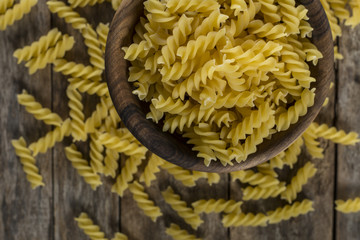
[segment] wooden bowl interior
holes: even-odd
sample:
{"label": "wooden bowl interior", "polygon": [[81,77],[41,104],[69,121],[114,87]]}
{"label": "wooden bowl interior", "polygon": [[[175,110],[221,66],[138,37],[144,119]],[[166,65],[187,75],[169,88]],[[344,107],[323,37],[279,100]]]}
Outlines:
{"label": "wooden bowl interior", "polygon": [[275,133],[270,140],[266,140],[258,146],[257,152],[249,155],[246,161],[238,163],[234,162],[233,166],[228,165],[224,166],[218,161],[211,163],[209,167],[204,166],[203,159],[197,157],[195,152],[191,150],[191,145],[186,144],[186,139],[162,131],[161,127],[151,121],[145,118],[146,111],[136,96],[132,94],[132,88],[128,81],[128,63],[124,58],[124,53],[120,48],[131,45],[134,28],[144,11],[143,0],[124,0],[117,11],[110,26],[105,56],[105,68],[106,76],[111,97],[116,108],[124,124],[140,142],[152,152],[172,163],[188,169],[200,171],[213,172],[230,172],[253,167],[268,160],[287,148],[292,143],[304,132],[317,115],[320,110],[329,90],[329,84],[334,78],[333,61],[333,42],[330,29],[327,18],[319,0],[298,0],[297,3],[305,6],[308,10],[309,22],[314,29],[311,41],[322,52],[323,56],[315,67],[310,63],[312,76],[318,80],[311,85],[317,89],[316,90],[315,102],[306,115],[302,117],[286,131]]}

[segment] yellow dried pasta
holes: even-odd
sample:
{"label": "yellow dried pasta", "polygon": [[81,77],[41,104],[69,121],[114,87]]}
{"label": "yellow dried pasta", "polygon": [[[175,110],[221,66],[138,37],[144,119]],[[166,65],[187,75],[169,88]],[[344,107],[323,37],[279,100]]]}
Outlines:
{"label": "yellow dried pasta", "polygon": [[358,196],[357,198],[351,199],[347,199],[346,201],[342,200],[336,200],[335,202],[336,206],[336,210],[345,213],[351,213],[360,211],[360,199]]}
{"label": "yellow dried pasta", "polygon": [[79,152],[74,144],[71,145],[65,148],[65,151],[67,159],[71,162],[73,166],[78,172],[78,174],[84,178],[85,182],[89,184],[94,191],[98,186],[102,185],[102,183],[99,175],[97,175],[89,165],[87,160],[83,159],[81,152]]}
{"label": "yellow dried pasta", "polygon": [[49,125],[60,126],[62,125],[63,121],[59,115],[55,113],[53,113],[50,109],[46,108],[43,108],[41,104],[35,100],[36,99],[25,90],[23,90],[22,93],[17,95],[17,99],[19,104],[25,106],[26,111],[33,115],[36,119],[40,120]]}
{"label": "yellow dried pasta", "polygon": [[167,203],[177,212],[179,216],[183,218],[185,222],[189,224],[195,231],[203,222],[203,220],[195,213],[193,209],[186,206],[186,202],[181,200],[181,196],[175,193],[174,193],[173,189],[169,186],[165,191],[162,191],[162,195],[164,198],[166,203]]}
{"label": "yellow dried pasta", "polygon": [[201,238],[198,238],[194,235],[189,234],[186,230],[181,229],[177,224],[172,223],[170,226],[171,227],[166,228],[166,234],[170,235],[174,240],[180,240],[184,239],[191,240],[201,240]]}
{"label": "yellow dried pasta", "polygon": [[[134,43],[127,47],[123,47],[125,58],[131,62],[129,80],[136,89],[132,92],[142,100],[150,102],[150,111],[146,117],[157,123],[163,119],[163,131],[178,132],[190,139],[188,143],[194,145],[193,150],[198,152],[198,157],[203,158],[205,166],[218,159],[223,165],[232,165],[234,160],[238,162],[246,160],[248,156],[256,151],[258,145],[277,131],[285,131],[301,117],[307,113],[307,109],[313,105],[315,94],[309,85],[316,80],[311,75],[308,62],[316,63],[323,56],[310,41],[301,37],[310,36],[312,29],[307,24],[307,10],[303,5],[296,6],[294,0],[259,1],[232,1],[230,5],[224,1],[181,1],[170,1],[148,0],[144,2],[146,19],[142,18],[135,28]],[[260,10],[262,14],[256,15]]]}
{"label": "yellow dried pasta", "polygon": [[20,139],[16,140],[12,140],[11,142],[15,150],[15,154],[20,158],[20,162],[22,163],[24,172],[26,173],[27,179],[31,184],[32,189],[34,189],[38,187],[39,186],[43,186],[45,185],[43,181],[42,177],[39,173],[38,167],[35,164],[35,160],[31,153],[30,149],[27,148],[26,142],[22,136]]}
{"label": "yellow dried pasta", "polygon": [[83,230],[86,235],[92,240],[106,240],[105,235],[105,233],[101,231],[99,226],[93,223],[93,222],[89,216],[85,213],[83,212],[78,216],[80,217],[75,218],[75,220],[77,223],[79,228]]}
{"label": "yellow dried pasta", "polygon": [[4,30],[9,26],[13,25],[15,21],[22,19],[24,15],[29,13],[34,6],[38,3],[38,0],[20,0],[20,2],[16,4],[11,8],[7,9],[4,13],[0,15],[0,31]]}
{"label": "yellow dried pasta", "polygon": [[304,201],[299,202],[295,202],[291,205],[285,205],[287,206],[277,208],[275,211],[270,211],[267,213],[270,225],[271,224],[278,223],[278,222],[290,219],[290,218],[309,213],[309,212],[314,211],[313,206],[313,202],[307,199],[302,200]]}
{"label": "yellow dried pasta", "polygon": [[137,202],[138,207],[142,209],[145,215],[149,216],[152,220],[152,221],[156,222],[156,219],[162,215],[161,211],[159,207],[155,206],[153,201],[149,199],[149,197],[144,188],[139,182],[135,181],[133,183],[129,185],[129,190],[132,192],[134,200]]}

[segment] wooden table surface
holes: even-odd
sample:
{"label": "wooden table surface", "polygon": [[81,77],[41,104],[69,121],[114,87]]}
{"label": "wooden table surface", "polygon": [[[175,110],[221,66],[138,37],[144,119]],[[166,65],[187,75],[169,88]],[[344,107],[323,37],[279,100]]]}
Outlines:
{"label": "wooden table surface", "polygon": [[[65,77],[52,71],[51,65],[30,76],[23,64],[17,65],[16,60],[12,55],[15,49],[28,45],[56,26],[63,32],[74,35],[77,41],[74,49],[66,55],[67,59],[88,63],[88,57],[81,36],[61,19],[49,13],[45,0],[40,0],[38,5],[22,20],[0,33],[0,130],[0,239],[33,240],[88,239],[77,226],[74,220],[83,210],[99,225],[110,239],[116,231],[120,231],[128,235],[130,240],[171,239],[163,232],[170,222],[175,222],[187,230],[192,231],[163,200],[159,192],[170,185],[189,203],[202,198],[220,198],[241,200],[240,183],[230,182],[227,174],[222,174],[220,183],[210,187],[204,180],[198,181],[196,187],[186,188],[167,173],[163,171],[158,174],[158,179],[147,190],[152,198],[160,205],[164,212],[164,216],[154,223],[140,211],[128,190],[121,200],[115,193],[110,192],[112,180],[104,179],[105,184],[94,191],[80,177],[65,156],[64,147],[69,145],[71,140],[67,139],[45,154],[40,154],[36,159],[46,186],[32,190],[26,179],[19,160],[15,155],[10,141],[23,135],[28,142],[33,142],[52,128],[36,120],[17,103],[16,96],[24,89],[35,96],[38,101],[64,118],[68,116],[67,98],[65,94],[67,82]],[[222,240],[229,239],[314,239],[318,240],[337,239],[360,239],[360,213],[345,215],[334,210],[334,200],[352,198],[360,196],[360,162],[360,145],[344,147],[323,140],[322,145],[325,149],[325,159],[312,159],[318,169],[317,174],[304,188],[298,199],[308,198],[314,200],[315,212],[266,227],[242,227],[226,229],[222,227],[220,214],[202,215],[205,222],[195,234],[206,239]],[[323,110],[316,121],[326,123],[348,131],[352,130],[360,133],[360,27],[354,30],[343,27],[343,37],[338,40],[339,48],[345,59],[336,64],[336,75],[335,88],[331,91],[330,102]],[[78,10],[94,27],[100,22],[109,22],[114,13],[109,3]],[[251,201],[244,204],[242,209],[246,212],[261,212],[285,205],[284,201],[274,199],[263,201]],[[86,114],[91,114],[94,98],[88,97],[84,100]],[[294,170],[287,169],[281,173],[281,179],[289,181],[294,174]],[[298,166],[302,166],[304,162],[311,159],[307,154],[302,153]]]}

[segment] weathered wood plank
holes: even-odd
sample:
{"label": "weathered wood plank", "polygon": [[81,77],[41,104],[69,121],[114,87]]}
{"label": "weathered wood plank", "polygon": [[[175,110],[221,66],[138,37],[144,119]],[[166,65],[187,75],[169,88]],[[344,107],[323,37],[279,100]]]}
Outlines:
{"label": "weathered wood plank", "polygon": [[[71,144],[71,139],[67,139],[62,143],[57,145],[54,152],[54,190],[55,216],[54,235],[56,240],[64,239],[86,239],[85,234],[78,228],[74,218],[78,216],[82,212],[86,212],[93,221],[100,226],[101,230],[105,232],[107,238],[112,238],[114,233],[119,231],[119,200],[117,196],[111,193],[111,185],[108,178],[103,178],[104,184],[94,192],[90,187],[77,172],[66,158],[64,148]],[[73,50],[66,55],[66,59],[72,60],[84,64],[89,64],[89,57],[87,54],[87,49],[83,43],[84,39],[80,36],[79,32],[73,29],[61,19],[54,15],[52,23],[53,27],[58,27],[62,32],[75,36],[76,44]],[[53,73],[54,109],[64,118],[68,117],[68,110],[66,92],[66,88],[68,84],[66,78],[58,73]],[[94,29],[99,22],[110,22],[113,12],[110,8],[110,4],[100,5],[83,9],[76,9],[84,17],[89,21]],[[88,97],[84,95],[83,101],[86,117],[90,115],[96,102],[95,98]],[[89,159],[88,154],[88,143],[78,144],[86,159]]]}
{"label": "weathered wood plank", "polygon": [[28,144],[36,140],[50,130],[51,128],[27,113],[17,102],[16,95],[25,89],[46,107],[51,108],[51,94],[50,67],[44,69],[31,76],[24,64],[16,65],[17,60],[12,56],[14,51],[27,45],[36,40],[50,29],[50,16],[46,9],[45,0],[41,0],[35,8],[20,21],[16,22],[5,31],[0,32],[0,81],[1,91],[0,98],[0,160],[0,239],[15,239],[19,240],[32,239],[52,239],[52,222],[52,157],[51,152],[41,154],[36,157],[38,167],[43,178],[45,186],[32,190],[19,160],[16,156],[10,141],[23,135]]}
{"label": "weathered wood plank", "polygon": [[[296,175],[297,169],[302,168],[307,161],[313,162],[318,170],[316,174],[303,189],[295,201],[300,201],[306,198],[314,201],[314,206],[315,211],[306,215],[302,216],[265,227],[243,227],[231,228],[230,235],[230,239],[323,239],[332,239],[333,217],[333,208],[335,153],[334,144],[322,140],[321,146],[325,148],[324,159],[312,159],[309,155],[305,153],[305,148],[303,146],[299,161],[291,171],[287,166],[283,170],[279,171],[281,181],[290,182],[292,177]],[[278,197],[270,200],[253,201],[245,202],[242,208],[245,212],[260,212],[265,213],[287,204],[286,202]],[[333,124],[334,116],[334,108],[335,96],[334,91],[331,91],[329,104],[323,108],[315,121],[321,123]],[[231,182],[231,198],[241,200],[242,193],[239,190],[240,184],[237,182]]]}
{"label": "weathered wood plank", "polygon": [[[360,28],[351,29],[348,27],[343,28],[343,35],[340,39],[340,44],[339,48],[345,59],[339,62],[339,68],[338,94],[337,111],[337,127],[346,131],[353,131],[360,132],[360,123],[359,119],[360,113],[359,97],[360,91],[360,63],[359,59],[360,53]],[[337,182],[336,199],[343,199],[354,198],[360,196],[359,180],[360,166],[359,162],[360,150],[359,145],[353,146],[340,146],[339,144],[337,154]],[[360,230],[358,226],[360,221],[360,214],[345,214],[338,212],[336,214],[336,239],[358,239],[360,235]]]}

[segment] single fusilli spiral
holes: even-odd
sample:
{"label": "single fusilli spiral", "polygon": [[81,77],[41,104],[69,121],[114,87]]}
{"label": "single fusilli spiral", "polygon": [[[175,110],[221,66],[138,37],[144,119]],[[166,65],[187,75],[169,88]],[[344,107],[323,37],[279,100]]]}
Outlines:
{"label": "single fusilli spiral", "polygon": [[21,49],[17,49],[14,53],[13,56],[17,58],[18,59],[17,63],[21,63],[23,61],[27,61],[31,59],[32,58],[37,57],[42,53],[49,49],[51,47],[55,46],[57,42],[61,39],[62,35],[61,32],[59,32],[57,28],[53,28],[55,29],[50,30],[47,35],[40,37],[38,41],[33,42],[30,46],[27,46]]}
{"label": "single fusilli spiral", "polygon": [[202,35],[206,35],[207,33],[212,31],[215,29],[219,29],[224,22],[230,17],[224,14],[221,14],[220,10],[215,10],[211,12],[209,16],[204,19],[201,23],[194,31],[194,37],[196,38]]}
{"label": "single fusilli spiral", "polygon": [[68,79],[68,80],[73,87],[83,93],[86,93],[90,95],[94,95],[95,94],[101,97],[106,95],[107,97],[109,94],[108,88],[106,83],[104,82],[95,81],[86,79],[78,78],[70,78],[72,79]]}
{"label": "single fusilli spiral", "polygon": [[242,212],[240,208],[243,202],[239,201],[237,202],[233,200],[217,199],[213,199],[205,200],[207,199],[202,199],[192,203],[192,207],[194,208],[194,212],[197,213],[203,213],[201,212],[210,213],[218,213],[222,212],[229,213],[238,213]]}
{"label": "single fusilli spiral", "polygon": [[94,68],[95,67],[90,66],[86,66],[82,64],[78,64],[74,62],[68,62],[67,60],[63,59],[58,59],[54,61],[54,68],[53,68],[55,72],[60,72],[64,75],[69,75],[74,78],[80,78],[88,80],[93,80],[90,82],[96,81],[100,81],[101,79],[102,70]]}
{"label": "single fusilli spiral", "polygon": [[173,0],[168,0],[166,6],[172,14],[173,13],[177,12],[178,13],[183,13],[187,11],[205,12],[209,12],[215,10],[219,8],[219,5],[216,0],[205,0],[207,1],[201,0],[185,0],[181,1]]}
{"label": "single fusilli spiral", "polygon": [[254,34],[261,38],[266,38],[272,40],[278,39],[282,37],[286,36],[286,28],[283,24],[279,24],[275,25],[269,22],[265,23],[261,20],[252,20],[248,25],[248,30],[250,34]]}
{"label": "single fusilli spiral", "polygon": [[14,3],[15,0],[4,0],[0,2],[0,14],[4,14],[8,8],[12,7]]}
{"label": "single fusilli spiral", "polygon": [[150,20],[150,24],[151,24],[155,23],[164,28],[168,29],[172,29],[178,18],[177,16],[173,15],[167,10],[166,6],[163,2],[156,0],[148,0],[144,2],[145,11],[146,10],[151,15],[146,17]]}
{"label": "single fusilli spiral", "polygon": [[95,67],[99,69],[104,70],[105,66],[103,53],[101,47],[99,39],[97,38],[97,34],[95,30],[88,24],[87,24],[85,28],[81,30],[82,35],[84,38],[84,42],[88,49],[88,53],[90,57],[90,63]]}
{"label": "single fusilli spiral", "polygon": [[301,148],[304,143],[302,137],[299,137],[289,148],[285,150],[285,155],[283,159],[284,164],[290,166],[290,168],[293,168],[293,166],[298,160],[298,156],[299,156],[301,152]]}
{"label": "single fusilli spiral", "polygon": [[71,133],[75,141],[86,141],[87,137],[87,133],[85,131],[85,126],[84,119],[85,117],[83,111],[82,97],[80,93],[75,89],[74,89],[72,85],[69,85],[66,91],[66,94],[69,99],[68,106],[70,110],[69,115],[71,119],[71,126],[72,130]]}
{"label": "single fusilli spiral", "polygon": [[190,187],[191,187],[195,186],[195,182],[194,179],[189,170],[184,169],[178,166],[173,164],[166,161],[162,161],[164,162],[160,165],[161,168],[165,170],[170,174],[177,180],[182,182],[185,186]]}
{"label": "single fusilli spiral", "polygon": [[261,213],[256,214],[250,213],[229,213],[231,214],[224,215],[222,221],[224,227],[228,227],[249,226],[267,226],[268,216]]}
{"label": "single fusilli spiral", "polygon": [[274,0],[259,0],[260,4],[261,2],[261,7],[260,11],[263,13],[265,22],[269,22],[274,23],[278,22],[281,20],[281,16],[278,14],[279,8],[279,6],[274,4]]}
{"label": "single fusilli spiral", "polygon": [[179,47],[176,54],[182,59],[181,62],[183,64],[189,60],[193,59],[197,56],[204,54],[207,50],[209,50],[213,49],[220,40],[224,38],[226,31],[225,29],[222,29],[216,32],[210,32],[205,36],[201,36],[199,37],[195,40],[191,40],[184,46]]}
{"label": "single fusilli spiral", "polygon": [[81,152],[79,152],[74,144],[73,144],[68,147],[65,148],[65,152],[67,159],[71,162],[73,167],[77,170],[78,174],[84,178],[85,182],[89,184],[94,191],[98,186],[102,185],[102,183],[99,175],[97,175],[89,165],[88,161],[84,159]]}
{"label": "single fusilli spiral", "polygon": [[166,233],[170,236],[175,240],[201,240],[200,238],[196,238],[196,236],[194,235],[189,234],[186,230],[181,229],[177,224],[173,224],[173,223],[169,226],[171,227],[166,228]]}
{"label": "single fusilli spiral", "polygon": [[42,69],[45,68],[48,63],[52,63],[58,58],[63,58],[66,52],[67,51],[71,50],[75,43],[74,38],[69,36],[66,34],[64,35],[63,35],[62,39],[57,42],[55,46],[48,49],[45,52],[41,53],[36,57],[29,60],[25,65],[25,66],[29,68],[29,74],[31,74],[35,73],[38,69]]}
{"label": "single fusilli spiral", "polygon": [[285,205],[287,206],[277,208],[275,211],[271,211],[267,213],[269,221],[270,224],[274,224],[279,222],[282,221],[290,219],[292,217],[296,217],[300,215],[305,214],[309,212],[314,211],[313,206],[313,202],[307,199],[305,199],[301,202],[295,202],[291,205]]}
{"label": "single fusilli spiral", "polygon": [[314,130],[315,130],[314,126],[313,122],[303,134],[302,137],[304,140],[305,145],[308,153],[314,158],[324,158],[324,154],[323,153],[324,149],[320,147],[320,142],[316,140],[319,137],[315,134]]}
{"label": "single fusilli spiral", "polygon": [[63,122],[63,121],[59,115],[55,113],[52,113],[50,109],[46,108],[43,108],[41,104],[35,100],[35,99],[32,95],[28,94],[26,90],[23,90],[22,93],[17,95],[17,99],[19,104],[25,106],[26,111],[33,115],[36,119],[44,121],[45,123],[49,125],[60,126]]}
{"label": "single fusilli spiral", "polygon": [[255,3],[251,0],[249,0],[249,5],[246,11],[242,12],[238,15],[236,20],[232,19],[231,18],[231,22],[230,27],[226,27],[228,32],[230,36],[236,37],[240,35],[248,26],[250,22],[254,19],[255,15],[260,11],[261,5],[259,2],[255,2]]}
{"label": "single fusilli spiral", "polygon": [[245,139],[247,134],[252,134],[255,128],[259,128],[263,122],[266,122],[274,112],[270,107],[269,103],[265,102],[259,106],[258,110],[252,111],[250,115],[246,117],[240,122],[236,122],[232,124],[230,132],[228,133],[227,138],[232,139],[232,141],[233,145],[234,145],[238,144],[239,140]]}
{"label": "single fusilli spiral", "polygon": [[335,201],[336,205],[336,210],[345,213],[349,213],[356,212],[360,211],[360,199],[358,196],[357,198],[351,199],[345,200],[347,201],[341,200],[337,200]]}
{"label": "single fusilli spiral", "polygon": [[221,179],[219,174],[217,173],[202,172],[198,171],[192,171],[193,175],[193,176],[195,180],[196,181],[201,178],[205,178],[210,186],[212,186],[212,184],[216,184],[220,182]]}
{"label": "single fusilli spiral", "polygon": [[177,50],[179,46],[185,43],[187,39],[187,37],[191,32],[192,31],[191,27],[191,23],[193,19],[191,18],[186,17],[186,15],[182,15],[182,16],[179,20],[176,27],[173,30],[173,34],[169,37],[167,39],[167,45],[163,46],[161,50],[162,56],[162,60],[160,61],[165,63],[164,64],[168,67],[175,62]]}
{"label": "single fusilli spiral", "polygon": [[14,5],[13,8],[7,9],[4,14],[0,14],[0,30],[4,30],[9,26],[13,25],[15,21],[17,21],[23,18],[23,16],[31,11],[31,8],[37,4],[38,0],[20,0],[20,2]]}
{"label": "single fusilli spiral", "polygon": [[105,53],[105,49],[107,40],[107,38],[109,31],[109,24],[107,24],[99,23],[99,24],[96,29],[96,30],[99,40],[103,53]]}
{"label": "single fusilli spiral", "polygon": [[111,99],[108,97],[101,97],[100,100],[100,101],[101,102],[96,105],[96,109],[88,119],[86,119],[85,124],[85,131],[88,133],[92,133],[96,131],[96,128],[100,126],[102,122],[102,120],[106,118],[108,114],[108,110],[109,108],[112,104]]}
{"label": "single fusilli spiral", "polygon": [[104,232],[101,231],[99,226],[93,223],[93,222],[87,214],[83,212],[83,213],[80,214],[78,218],[74,218],[77,223],[79,228],[83,230],[86,235],[92,240],[106,240]]}
{"label": "single fusilli spiral", "polygon": [[166,118],[164,121],[163,131],[170,131],[172,134],[177,128],[181,131],[183,130],[185,126],[189,129],[191,127],[192,123],[198,123],[202,121],[200,120],[206,121],[210,118],[215,111],[215,109],[214,108],[204,109],[200,109],[200,105],[195,105],[187,114],[170,117]]}
{"label": "single fusilli spiral", "polygon": [[16,140],[12,140],[11,142],[15,150],[15,154],[20,158],[20,161],[23,166],[23,169],[26,174],[26,179],[30,182],[32,189],[34,189],[39,186],[44,186],[43,179],[41,175],[39,174],[39,170],[35,163],[36,162],[34,158],[31,154],[31,150],[27,148],[27,146],[26,142],[22,136],[20,139]]}
{"label": "single fusilli spiral", "polygon": [[275,178],[268,175],[264,175],[260,173],[255,173],[254,171],[250,170],[241,170],[239,171],[231,172],[230,174],[233,182],[234,181],[238,179],[238,180],[243,183],[248,183],[252,185],[257,186],[264,188],[268,188],[279,184],[279,180]]}
{"label": "single fusilli spiral", "polygon": [[137,58],[145,58],[149,53],[151,49],[149,44],[145,39],[138,44],[132,44],[128,47],[123,47],[122,49],[125,53],[125,54],[124,58],[130,61],[132,61],[136,59]]}
{"label": "single fusilli spiral", "polygon": [[130,141],[127,139],[122,139],[117,136],[113,135],[109,133],[104,133],[100,135],[98,139],[101,144],[120,153],[124,153],[128,156],[136,156],[142,159],[145,158],[145,154],[147,151],[146,147],[140,146],[135,142]]}
{"label": "single fusilli spiral", "polygon": [[282,19],[286,26],[286,32],[289,34],[294,34],[299,33],[299,29],[300,19],[298,16],[298,8],[295,7],[295,1],[293,0],[278,0],[279,7],[279,11],[281,15]]}
{"label": "single fusilli spiral", "polygon": [[307,112],[309,107],[311,107],[314,103],[314,99],[315,95],[313,91],[313,90],[304,89],[299,100],[296,101],[294,105],[288,108],[287,112],[280,114],[276,122],[276,127],[278,131],[283,131],[287,130],[290,126],[290,124],[292,124],[298,121],[299,117],[304,116]]}
{"label": "single fusilli spiral", "polygon": [[87,20],[79,15],[76,11],[73,10],[73,8],[65,4],[64,2],[56,0],[52,0],[46,2],[50,11],[57,14],[60,18],[64,18],[64,19],[67,23],[71,24],[74,29],[76,29],[80,30],[85,28],[87,23]]}
{"label": "single fusilli spiral", "polygon": [[342,130],[338,130],[334,127],[329,128],[329,126],[325,124],[318,125],[317,123],[313,123],[314,128],[313,130],[315,135],[322,138],[327,139],[339,144],[346,145],[354,145],[354,144],[359,142],[360,140],[357,133],[356,132],[352,132],[346,133]]}
{"label": "single fusilli spiral", "polygon": [[281,183],[278,185],[274,185],[266,188],[262,188],[258,186],[257,187],[253,187],[249,186],[244,189],[243,190],[243,200],[255,200],[272,198],[276,197],[286,190],[285,183]]}
{"label": "single fusilli spiral", "polygon": [[102,3],[106,0],[68,0],[68,2],[72,5],[70,6],[74,8],[79,7],[84,7],[88,5],[90,6],[94,6],[93,5]]}
{"label": "single fusilli spiral", "polygon": [[45,153],[48,149],[53,147],[54,146],[56,142],[61,142],[64,138],[65,137],[70,135],[72,130],[71,127],[71,121],[70,119],[66,119],[61,126],[57,127],[52,131],[50,131],[43,137],[39,139],[35,142],[29,145],[29,149],[32,150],[34,156],[38,155],[38,153]]}
{"label": "single fusilli spiral", "polygon": [[307,162],[304,166],[304,167],[299,169],[297,172],[296,176],[293,177],[290,184],[286,186],[286,190],[282,193],[281,194],[281,198],[287,200],[290,204],[295,198],[296,200],[297,193],[301,192],[302,190],[302,186],[306,184],[310,178],[314,176],[317,170],[312,162]]}
{"label": "single fusilli spiral", "polygon": [[[245,160],[247,156],[257,151],[257,145],[261,144],[265,138],[269,136],[270,134],[270,130],[274,127],[275,123],[275,119],[272,115],[267,122],[262,123],[260,127],[259,128],[255,128],[253,134],[249,135],[241,146],[243,150],[243,154],[241,155],[236,155],[234,156],[237,162]],[[234,146],[236,147],[240,145],[239,144]]]}
{"label": "single fusilli spiral", "polygon": [[146,186],[150,186],[152,181],[156,179],[155,173],[159,172],[160,171],[159,166],[163,164],[164,160],[161,159],[161,158],[154,154],[153,153],[150,157],[142,175],[141,175],[139,180],[142,182],[145,182]]}
{"label": "single fusilli spiral", "polygon": [[104,160],[104,175],[106,176],[110,176],[113,178],[115,178],[116,174],[116,170],[118,169],[119,163],[118,165],[119,158],[119,154],[117,151],[110,149],[106,149],[106,154]]}
{"label": "single fusilli spiral", "polygon": [[161,211],[159,207],[155,205],[153,201],[149,199],[149,195],[146,193],[144,188],[139,182],[135,181],[133,183],[129,185],[129,189],[133,195],[133,197],[137,204],[139,208],[143,210],[144,214],[151,218],[153,220],[152,221],[156,222],[156,219],[162,215]]}
{"label": "single fusilli spiral", "polygon": [[169,186],[165,191],[162,191],[162,195],[164,198],[166,203],[167,203],[177,212],[179,216],[183,218],[185,222],[189,224],[192,228],[196,230],[203,222],[203,221],[198,214],[196,214],[192,208],[187,207],[186,201],[182,201],[180,195],[174,193],[173,189]]}
{"label": "single fusilli spiral", "polygon": [[110,240],[128,240],[128,238],[125,234],[117,232],[116,234],[115,232],[115,236]]}
{"label": "single fusilli spiral", "polygon": [[116,192],[118,195],[122,197],[124,192],[128,187],[129,181],[130,183],[133,179],[133,174],[137,172],[138,170],[138,166],[142,163],[142,159],[137,157],[131,156],[125,161],[125,165],[124,166],[121,170],[121,172],[116,179],[116,181],[111,190],[112,192]]}
{"label": "single fusilli spiral", "polygon": [[114,10],[116,11],[120,5],[122,1],[123,0],[111,0],[111,3]]}
{"label": "single fusilli spiral", "polygon": [[103,145],[99,142],[98,137],[98,133],[94,133],[90,134],[90,154],[89,152],[90,160],[90,165],[96,174],[97,173],[103,173],[104,171],[104,166],[103,161],[104,163],[104,158],[103,153],[104,149]]}
{"label": "single fusilli spiral", "polygon": [[285,63],[285,67],[291,71],[292,76],[298,80],[299,85],[305,88],[309,88],[311,83],[316,81],[316,79],[312,77],[309,68],[308,64],[295,52],[294,53],[295,48],[294,47],[289,45],[290,44],[285,44],[283,50],[281,50],[282,58],[283,62]]}

